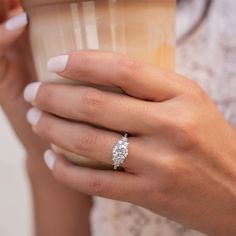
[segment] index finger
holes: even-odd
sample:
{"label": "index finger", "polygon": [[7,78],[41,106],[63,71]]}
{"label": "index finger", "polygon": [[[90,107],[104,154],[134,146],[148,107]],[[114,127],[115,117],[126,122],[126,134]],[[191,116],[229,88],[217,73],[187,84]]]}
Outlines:
{"label": "index finger", "polygon": [[49,60],[48,65],[48,70],[51,72],[55,72],[65,77],[73,80],[112,87],[119,87],[130,96],[145,100],[156,101],[160,101],[167,100],[180,94],[182,89],[181,81],[182,77],[174,75],[174,73],[141,62],[124,55],[117,54],[110,52],[103,52],[92,50],[87,51],[79,51],[73,52],[67,55],[56,57]]}

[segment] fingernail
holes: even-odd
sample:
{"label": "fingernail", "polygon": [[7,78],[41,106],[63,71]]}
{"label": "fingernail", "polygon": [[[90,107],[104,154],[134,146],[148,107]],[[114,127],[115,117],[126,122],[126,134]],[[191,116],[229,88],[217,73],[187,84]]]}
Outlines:
{"label": "fingernail", "polygon": [[47,166],[50,170],[52,170],[56,159],[56,157],[55,153],[51,150],[47,150],[44,154],[44,160]]}
{"label": "fingernail", "polygon": [[33,102],[35,99],[40,86],[41,86],[42,82],[35,82],[30,84],[25,88],[24,92],[23,96],[24,96],[25,101],[29,102]]}
{"label": "fingernail", "polygon": [[47,70],[50,72],[59,73],[63,72],[66,68],[68,62],[69,56],[67,55],[64,55],[60,56],[54,57],[48,60],[47,66]]}
{"label": "fingernail", "polygon": [[43,113],[43,112],[36,108],[32,108],[28,111],[27,116],[27,121],[33,126],[37,125],[37,124],[41,118]]}
{"label": "fingernail", "polygon": [[6,21],[5,26],[5,27],[8,31],[12,31],[17,30],[26,26],[28,22],[27,18],[27,14],[24,12],[18,15],[13,17]]}

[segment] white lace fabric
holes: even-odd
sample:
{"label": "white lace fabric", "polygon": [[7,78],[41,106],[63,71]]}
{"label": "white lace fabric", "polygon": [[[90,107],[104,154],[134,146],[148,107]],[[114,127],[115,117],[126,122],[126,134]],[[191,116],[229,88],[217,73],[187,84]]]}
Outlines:
{"label": "white lace fabric", "polygon": [[[194,80],[207,92],[210,97],[224,114],[225,118],[232,123],[236,124],[236,30],[235,26],[236,18],[236,1],[232,0],[214,0],[214,2],[209,17],[197,32],[182,45],[177,49],[177,71]],[[95,197],[94,200],[94,206],[91,217],[93,236],[202,236],[203,234],[186,228],[179,224],[141,208],[128,203],[124,203]],[[178,26],[182,27],[186,27],[186,19],[190,22],[194,17],[189,11],[189,7],[183,7],[179,9],[178,18]],[[201,0],[191,0],[193,5],[197,6]],[[179,35],[184,30],[179,30]]]}

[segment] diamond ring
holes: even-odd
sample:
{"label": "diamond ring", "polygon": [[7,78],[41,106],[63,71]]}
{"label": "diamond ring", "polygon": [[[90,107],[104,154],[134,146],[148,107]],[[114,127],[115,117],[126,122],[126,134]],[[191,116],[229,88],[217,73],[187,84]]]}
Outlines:
{"label": "diamond ring", "polygon": [[113,148],[112,153],[112,158],[114,170],[116,170],[120,167],[121,167],[125,160],[128,155],[128,144],[129,146],[128,139],[128,134],[126,133],[125,135],[121,137],[121,138]]}

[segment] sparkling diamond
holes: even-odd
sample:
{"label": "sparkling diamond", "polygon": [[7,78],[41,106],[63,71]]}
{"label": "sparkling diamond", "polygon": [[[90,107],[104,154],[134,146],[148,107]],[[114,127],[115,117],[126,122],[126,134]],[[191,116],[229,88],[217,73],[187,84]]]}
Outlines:
{"label": "sparkling diamond", "polygon": [[114,169],[116,169],[121,166],[124,162],[126,158],[128,155],[128,145],[129,145],[128,141],[127,134],[121,138],[114,147],[112,153],[112,159],[114,167]]}

